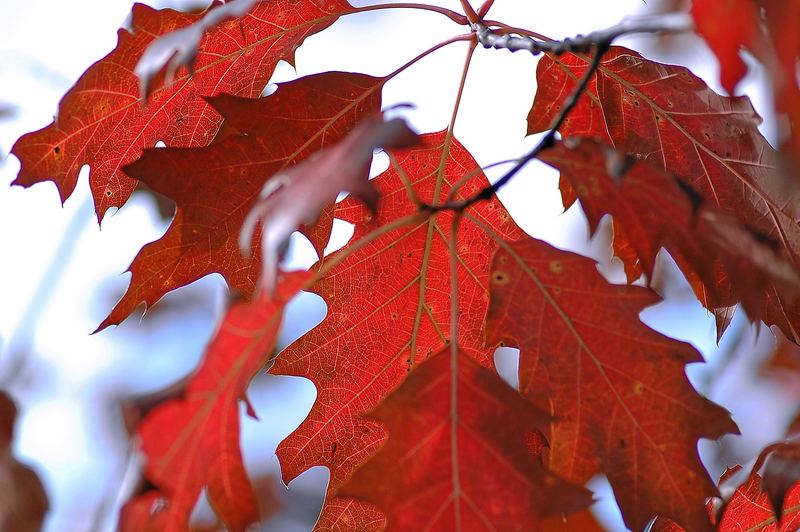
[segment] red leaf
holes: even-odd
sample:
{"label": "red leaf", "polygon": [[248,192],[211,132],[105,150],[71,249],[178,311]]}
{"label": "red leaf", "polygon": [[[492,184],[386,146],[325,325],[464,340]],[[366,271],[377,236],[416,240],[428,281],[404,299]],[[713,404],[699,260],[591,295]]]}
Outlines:
{"label": "red leaf", "polygon": [[12,446],[14,438],[14,425],[17,414],[16,406],[6,393],[0,391],[0,491],[3,495],[0,499],[0,529],[9,532],[26,532],[32,530],[41,530],[45,515],[49,508],[48,500],[41,482],[33,470],[16,460],[12,453]]}
{"label": "red leaf", "polygon": [[660,301],[655,293],[643,287],[610,285],[597,271],[594,260],[565,252],[533,239],[502,244],[492,262],[491,299],[486,325],[488,342],[503,340],[520,348],[520,391],[532,401],[551,412],[555,419],[550,434],[549,468],[571,482],[582,483],[599,473],[607,474],[628,527],[641,531],[655,515],[667,515],[694,531],[708,528],[704,501],[717,491],[698,458],[696,447],[698,438],[714,438],[738,430],[725,411],[697,394],[685,377],[685,364],[702,361],[700,354],[689,345],[660,335],[638,321],[641,310]]}
{"label": "red leaf", "polygon": [[744,484],[738,488],[724,510],[718,526],[719,532],[731,532],[743,530],[752,530],[762,532],[789,532],[798,530],[800,526],[800,485],[796,485],[790,492],[785,503],[783,520],[778,524],[769,502],[767,494],[763,491],[761,477],[757,474],[752,474]]}
{"label": "red leaf", "polygon": [[[787,190],[774,168],[775,153],[756,128],[760,121],[747,98],[728,98],[717,95],[685,68],[659,64],[645,59],[635,52],[621,47],[613,47],[604,59],[587,92],[561,129],[563,137],[579,136],[596,138],[633,157],[645,160],[677,176],[696,190],[705,201],[780,244],[780,253],[796,265],[800,264],[800,196],[797,190]],[[560,58],[542,57],[537,69],[538,91],[528,118],[530,134],[547,128],[560,107],[563,95],[569,93],[588,65],[588,58],[566,54]],[[800,303],[773,287],[767,292],[765,308],[759,313],[766,323],[778,325],[794,342],[800,341]],[[736,303],[736,295],[725,290],[724,278],[713,291],[726,297],[709,299],[702,285],[693,286],[701,301],[710,309],[723,309]]]}
{"label": "red leaf", "polygon": [[735,218],[722,213],[713,206],[699,202],[694,192],[684,184],[646,162],[627,160],[617,152],[592,140],[571,138],[543,152],[539,158],[560,170],[562,179],[566,179],[578,196],[593,232],[603,216],[610,213],[614,218],[614,248],[625,264],[642,269],[648,276],[652,276],[658,251],[663,246],[673,255],[684,270],[691,269],[709,290],[714,301],[726,296],[716,292],[719,278],[722,274],[752,319],[759,319],[761,310],[766,306],[765,296],[769,288],[789,298],[793,292],[796,299],[800,290],[800,270],[775,252],[778,243],[762,241],[761,236],[747,229]]}
{"label": "red leaf", "polygon": [[[756,473],[752,473],[745,482],[737,488],[725,506],[717,528],[718,532],[739,532],[743,531],[772,532],[792,532],[800,529],[800,485],[796,485],[790,491],[783,508],[784,516],[779,524],[773,512],[767,494],[763,490],[761,477]],[[652,532],[680,532],[693,529],[684,529],[668,519],[658,518],[652,528]],[[736,466],[725,472],[720,480],[720,486],[741,470],[741,466]],[[711,513],[712,504],[710,501],[708,506]]]}
{"label": "red leaf", "polygon": [[718,58],[720,65],[720,77],[724,88],[730,94],[734,94],[735,85],[746,75],[747,69],[739,53],[745,49],[759,48],[760,32],[759,26],[760,22],[759,8],[753,0],[693,0],[691,10],[697,30],[705,39]]}
{"label": "red leaf", "polygon": [[278,262],[291,234],[303,224],[313,224],[325,208],[333,205],[339,193],[347,191],[362,201],[374,211],[379,194],[368,180],[373,151],[380,148],[405,148],[417,145],[419,138],[401,118],[385,121],[378,117],[367,117],[336,146],[316,153],[299,164],[276,175],[268,181],[261,193],[263,197],[253,208],[246,218],[239,239],[240,249],[246,253],[250,251],[255,230],[259,226],[263,229],[261,249],[263,266],[262,282],[270,292],[274,291]]}
{"label": "red leaf", "polygon": [[373,502],[386,511],[390,530],[517,530],[522,522],[535,529],[542,516],[572,513],[592,503],[590,493],[580,487],[571,485],[547,472],[525,444],[528,432],[537,432],[549,422],[549,417],[535,409],[502,381],[494,370],[486,369],[461,351],[455,361],[448,347],[424,362],[368,416],[383,423],[389,432],[388,442],[340,489],[339,494]]}
{"label": "red leaf", "polygon": [[787,131],[782,131],[781,146],[794,164],[793,170],[796,175],[800,158],[800,103],[800,84],[798,80],[796,67],[800,54],[800,33],[797,29],[800,18],[800,0],[694,0],[692,4],[692,14],[699,32],[705,39],[720,62],[722,84],[731,95],[735,85],[743,77],[747,70],[739,55],[741,50],[747,50],[761,62],[768,73],[773,89],[776,111],[785,115],[790,126]]}
{"label": "red leaf", "polygon": [[[456,182],[479,166],[458,141],[442,132],[423,136],[423,148],[390,152],[394,161],[388,170],[372,181],[381,195],[375,215],[359,202],[349,198],[337,206],[335,216],[356,225],[352,244],[321,262],[347,255],[312,288],[329,305],[325,321],[282,352],[271,372],[308,377],[318,389],[317,400],[305,421],[277,449],[284,479],[287,483],[312,466],[323,465],[331,470],[328,498],[318,525],[320,529],[374,530],[381,515],[360,503],[332,496],[386,437],[380,424],[360,417],[380,403],[415,366],[446,346],[450,328],[450,286],[448,236],[453,214],[443,212],[426,221],[404,186],[406,180],[422,201],[444,200]],[[485,366],[491,366],[494,346],[484,347],[482,327],[488,301],[486,290],[489,261],[497,238],[515,239],[524,235],[496,199],[476,205],[460,224],[458,247],[460,266],[458,273],[459,300],[463,302],[459,319],[459,345],[463,352]],[[487,179],[480,173],[465,184],[457,196],[465,198],[487,185]],[[373,230],[405,219],[411,223],[386,231],[370,241],[354,244]]]}
{"label": "red leaf", "polygon": [[148,96],[153,88],[153,83],[157,78],[164,76],[168,82],[172,80],[177,72],[183,67],[193,71],[202,40],[206,33],[227,20],[241,18],[251,10],[258,0],[238,0],[222,4],[216,1],[212,9],[208,9],[199,20],[186,27],[172,31],[160,36],[151,42],[140,58],[135,68],[135,73],[140,78],[141,93]]}
{"label": "red leaf", "polygon": [[[158,192],[175,200],[178,206],[175,218],[163,238],[143,247],[130,266],[132,276],[130,288],[99,328],[120,323],[141,303],[151,306],[168,292],[214,272],[222,273],[232,290],[248,295],[252,294],[261,269],[260,259],[243,258],[239,250],[239,233],[246,215],[255,203],[266,180],[318,150],[336,144],[364,117],[377,115],[380,110],[381,79],[364,75],[332,72],[307,77],[280,85],[276,93],[266,98],[244,99],[223,95],[208,100],[226,120],[222,139],[205,148],[178,148],[148,149],[139,160],[125,168],[126,172]],[[330,233],[332,218],[328,212],[319,240],[323,247]]]}
{"label": "red leaf", "polygon": [[232,306],[206,352],[202,365],[190,381],[183,397],[169,400],[157,407],[144,419],[139,428],[142,449],[148,459],[144,475],[159,491],[150,491],[128,503],[123,513],[123,530],[187,530],[189,517],[202,489],[206,488],[211,505],[230,530],[241,531],[259,519],[257,501],[243,464],[239,443],[239,403],[246,400],[245,393],[251,379],[272,357],[276,338],[285,304],[300,290],[309,275],[304,273],[287,274],[281,285],[279,297],[274,300],[265,297],[251,303],[239,302]]}
{"label": "red leaf", "polygon": [[170,87],[156,90],[146,104],[141,98],[134,68],[145,49],[156,37],[196,22],[203,15],[180,13],[170,9],[156,10],[140,4],[133,5],[131,30],[119,29],[117,48],[89,69],[61,101],[57,118],[53,124],[19,139],[11,150],[21,161],[21,169],[14,184],[26,186],[49,180],[56,183],[63,203],[73,192],[82,164],[91,166],[90,183],[99,220],[110,207],[122,207],[137,184],[120,170],[141,155],[143,149],[163,140],[169,146],[203,146],[209,144],[223,119],[201,98],[225,92],[246,97],[256,97],[262,92],[279,60],[293,62],[294,52],[305,38],[324,29],[353,8],[344,0],[329,0],[322,5],[314,1],[299,3],[289,0],[260,2],[246,17],[218,26],[203,39],[192,76],[187,72],[177,78]]}
{"label": "red leaf", "polygon": [[763,476],[762,485],[770,500],[778,518],[781,519],[787,496],[796,486],[800,494],[800,439],[795,438],[768,446],[759,457],[754,470],[758,469],[757,465],[763,463]]}

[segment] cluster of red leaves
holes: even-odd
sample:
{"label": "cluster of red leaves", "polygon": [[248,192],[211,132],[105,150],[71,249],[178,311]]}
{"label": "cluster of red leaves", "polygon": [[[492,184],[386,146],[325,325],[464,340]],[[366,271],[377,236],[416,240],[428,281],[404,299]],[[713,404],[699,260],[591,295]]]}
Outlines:
{"label": "cluster of red leaves", "polygon": [[[279,59],[290,59],[303,39],[354,9],[343,0],[258,2],[246,16],[210,27],[196,50],[193,76],[183,72],[168,86],[157,86],[144,106],[133,69],[155,37],[188,25],[202,17],[135,6],[131,32],[121,30],[117,49],[89,69],[62,101],[55,123],[20,139],[12,150],[22,163],[17,185],[54,180],[64,200],[72,193],[81,164],[91,165],[91,186],[99,219],[109,207],[122,207],[139,181],[175,201],[176,214],[165,236],[143,248],[132,262],[130,288],[99,328],[122,322],[141,302],[152,305],[168,292],[216,271],[246,300],[234,303],[183,394],[156,407],[138,426],[150,489],[127,503],[121,525],[129,530],[184,530],[202,489],[227,527],[239,531],[262,518],[239,449],[239,405],[253,376],[271,361],[283,307],[300,289],[319,293],[329,308],[325,320],[275,358],[271,373],[307,377],[317,386],[317,399],[307,418],[277,449],[285,483],[317,464],[331,470],[319,530],[538,528],[546,516],[573,513],[592,503],[583,485],[597,473],[608,476],[627,525],[639,531],[658,515],[692,531],[712,528],[705,500],[718,492],[698,458],[696,441],[738,431],[726,412],[696,393],[685,376],[685,365],[703,360],[696,349],[651,330],[638,319],[641,310],[661,300],[649,287],[611,285],[598,272],[594,261],[526,236],[495,197],[458,212],[423,207],[471,197],[489,184],[475,160],[450,129],[417,137],[379,121],[384,78],[331,71],[280,85],[274,95],[257,99]],[[721,335],[737,302],[754,318],[779,327],[792,342],[800,340],[800,301],[794,297],[800,281],[800,201],[779,187],[774,151],[757,130],[758,118],[746,98],[720,97],[686,69],[652,62],[625,48],[612,47],[561,129],[562,140],[540,156],[560,171],[565,206],[579,199],[594,229],[606,213],[615,219],[615,248],[631,280],[652,276],[656,255],[663,246],[673,255],[703,303],[718,314]],[[590,62],[587,56],[542,57],[537,70],[538,90],[529,115],[529,134],[547,130]],[[319,253],[328,242],[334,217],[355,225],[351,242],[304,273],[280,275],[271,271],[282,240],[299,222]],[[520,348],[519,391],[502,382],[492,365],[499,344]],[[389,148],[390,168],[367,184],[366,171],[373,147]],[[737,511],[756,498],[745,485],[725,512]],[[276,289],[255,292],[265,259]],[[332,205],[338,191],[356,192],[343,201]],[[262,232],[278,236],[261,250]],[[161,139],[168,148],[150,148]]]}

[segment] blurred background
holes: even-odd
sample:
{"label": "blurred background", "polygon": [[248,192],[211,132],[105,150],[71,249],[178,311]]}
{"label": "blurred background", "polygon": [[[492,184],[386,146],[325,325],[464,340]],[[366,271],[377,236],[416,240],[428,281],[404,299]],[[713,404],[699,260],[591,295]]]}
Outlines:
{"label": "blurred background", "polygon": [[[9,188],[20,166],[9,150],[18,136],[50,124],[60,98],[85,70],[116,46],[116,28],[125,25],[132,3],[126,0],[0,1],[0,256],[0,388],[8,390],[20,408],[14,452],[38,472],[50,498],[47,531],[113,531],[119,508],[137,481],[141,463],[125,425],[139,402],[185,378],[195,368],[225,304],[227,290],[221,277],[215,274],[171,294],[145,314],[130,317],[123,325],[90,335],[124,291],[130,278],[124,273],[139,247],[163,235],[172,215],[172,206],[147,193],[137,192],[126,206],[97,225],[88,188],[88,167],[84,167],[76,191],[62,208],[53,184]],[[715,479],[732,463],[749,464],[764,445],[785,435],[800,405],[800,357],[797,350],[750,325],[740,312],[718,347],[716,343],[713,317],[701,307],[669,257],[663,254],[653,284],[666,300],[642,313],[642,319],[654,329],[694,344],[709,361],[687,369],[696,388],[731,411],[743,434],[699,443],[705,465]],[[260,527],[264,530],[310,530],[316,520],[327,482],[327,470],[315,467],[284,488],[274,453],[275,446],[302,421],[316,398],[315,388],[305,379],[260,375],[253,383],[249,395],[261,422],[242,414],[244,457],[256,487],[272,486],[281,509]],[[308,39],[297,53],[297,70],[281,62],[272,83],[331,69],[384,75],[431,45],[464,30],[431,13],[386,10],[345,17],[329,29]],[[519,156],[535,144],[536,138],[525,138],[525,118],[535,94],[535,57],[479,49],[474,58],[455,133],[482,165]],[[515,220],[531,235],[596,258],[611,281],[625,282],[619,265],[610,260],[610,229],[605,225],[591,240],[579,206],[562,213],[555,171],[533,163],[499,193]],[[661,2],[636,0],[529,2],[497,0],[490,17],[559,39],[614,24],[627,15],[650,14],[666,7]],[[447,126],[467,45],[460,43],[437,52],[388,83],[383,103],[412,102],[417,108],[406,115],[419,132],[437,131]],[[717,62],[701,41],[694,37],[646,38],[621,41],[651,59],[687,66],[719,93]],[[326,307],[317,296],[302,294],[290,305],[280,343],[284,346],[323,319]],[[606,482],[599,477],[589,484],[600,500],[592,509],[606,530],[625,530]],[[756,66],[737,90],[749,95],[762,115],[770,109],[768,88]],[[310,244],[297,235],[285,264],[289,268],[307,267],[315,261]],[[507,348],[496,355],[504,377],[515,383],[516,351]],[[195,514],[198,527],[215,528],[213,513],[201,500]],[[145,1],[154,7],[199,8],[203,3],[180,0]],[[338,222],[331,250],[346,243],[353,228]],[[767,115],[761,130],[772,142],[777,124]],[[386,167],[385,156],[378,155],[373,170],[376,174]],[[430,2],[459,11],[458,0]]]}

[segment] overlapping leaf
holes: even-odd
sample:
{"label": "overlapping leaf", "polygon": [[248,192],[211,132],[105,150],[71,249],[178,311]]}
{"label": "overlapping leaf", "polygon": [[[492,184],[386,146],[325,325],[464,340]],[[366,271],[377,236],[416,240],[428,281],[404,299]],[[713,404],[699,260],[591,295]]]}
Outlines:
{"label": "overlapping leaf", "polygon": [[547,415],[537,410],[504,382],[494,370],[485,368],[463,352],[454,360],[449,348],[445,348],[425,362],[371,413],[370,417],[383,423],[389,431],[388,441],[343,487],[340,494],[371,501],[388,513],[388,530],[518,530],[523,522],[529,529],[537,529],[541,516],[569,514],[592,503],[589,492],[565,482],[545,470],[540,461],[525,444],[529,433],[537,433],[551,421]]}
{"label": "overlapping leaf", "polygon": [[249,253],[256,228],[262,227],[261,251],[263,265],[262,282],[270,292],[274,291],[278,260],[292,233],[304,225],[314,224],[326,208],[332,207],[339,193],[349,193],[361,200],[371,209],[375,208],[379,194],[368,180],[374,150],[390,148],[407,148],[417,144],[418,137],[401,118],[384,121],[383,117],[375,116],[364,120],[337,145],[314,154],[306,160],[270,179],[262,191],[262,197],[245,219],[239,240],[240,248]]}
{"label": "overlapping leaf", "polygon": [[702,361],[700,354],[689,345],[660,335],[640,322],[638,315],[643,309],[660,301],[657,295],[646,287],[610,285],[598,272],[593,260],[557,249],[534,239],[502,243],[491,265],[491,300],[485,329],[489,343],[502,340],[520,348],[520,393],[550,411],[557,420],[550,431],[549,469],[578,484],[601,472],[607,474],[628,527],[640,531],[656,515],[666,515],[695,531],[708,528],[704,499],[717,491],[698,458],[696,447],[698,438],[714,438],[738,430],[725,411],[694,392],[685,374],[685,364]]}
{"label": "overlapping leaf", "polygon": [[122,207],[137,184],[122,172],[122,167],[138,158],[144,149],[162,140],[169,146],[206,146],[212,139],[223,120],[202,97],[225,93],[254,98],[261,93],[279,60],[293,61],[294,52],[307,36],[322,30],[353,8],[344,0],[309,1],[300,3],[290,0],[259,2],[248,15],[217,27],[203,38],[195,61],[194,76],[185,71],[170,87],[155,90],[146,104],[139,94],[139,82],[133,70],[145,49],[156,37],[196,22],[203,14],[185,14],[170,9],[156,10],[137,3],[133,8],[131,30],[119,29],[117,48],[90,68],[60,102],[58,115],[52,124],[39,131],[23,136],[11,150],[22,162],[15,184],[26,186],[49,180],[55,182],[63,201],[71,195],[83,164],[91,166],[90,183],[99,220],[110,207]]}
{"label": "overlapping leaf", "polygon": [[[800,263],[800,199],[796,190],[785,190],[774,169],[775,152],[756,129],[760,120],[747,98],[728,98],[717,95],[687,69],[648,61],[635,52],[621,47],[613,47],[604,59],[585,96],[560,130],[564,137],[579,136],[596,138],[623,152],[647,161],[679,177],[700,193],[703,199],[724,213],[732,215],[779,244],[781,254],[796,265]],[[530,134],[546,129],[562,104],[563,95],[569,93],[588,65],[588,58],[567,54],[559,58],[543,57],[537,69],[538,91],[528,118]],[[785,294],[777,287],[771,286],[765,296],[765,305],[759,314],[766,323],[778,325],[794,342],[800,341],[800,301]],[[698,283],[694,290],[708,308],[725,309],[739,300],[723,279],[713,292],[727,295],[713,300]]]}
{"label": "overlapping leaf", "polygon": [[[539,158],[561,171],[561,176],[580,200],[593,232],[604,214],[611,214],[614,218],[616,253],[631,253],[633,260],[623,257],[627,266],[641,267],[645,274],[652,276],[658,251],[663,246],[682,264],[688,264],[711,293],[712,300],[726,296],[715,292],[720,274],[724,275],[752,319],[759,319],[767,289],[773,285],[788,297],[793,290],[796,298],[800,293],[800,270],[775,251],[775,242],[765,242],[761,236],[751,231],[734,217],[723,213],[710,204],[703,204],[685,184],[644,161],[629,160],[617,152],[593,140],[570,138],[543,152]],[[628,248],[619,247],[622,241]]]}
{"label": "overlapping leaf", "polygon": [[[167,292],[214,272],[220,272],[234,291],[251,295],[261,270],[260,255],[252,259],[243,257],[239,250],[239,233],[245,218],[256,201],[265,182],[274,175],[319,150],[337,144],[362,118],[379,114],[382,79],[359,74],[331,72],[307,77],[280,85],[275,94],[261,99],[246,99],[223,95],[208,100],[226,121],[218,140],[208,147],[148,149],[139,160],[125,168],[126,172],[177,203],[176,215],[165,236],[143,247],[128,269],[132,272],[131,286],[100,327],[121,323],[141,303],[151,306]],[[329,236],[332,219],[328,213],[316,235],[318,249],[324,246]]]}
{"label": "overlapping leaf", "polygon": [[[448,341],[450,322],[450,285],[448,239],[452,215],[446,212],[426,220],[419,212],[403,182],[409,183],[422,201],[443,201],[459,178],[478,169],[475,161],[458,141],[443,132],[423,136],[423,147],[394,152],[391,167],[372,182],[381,194],[376,213],[349,198],[337,206],[335,216],[355,224],[353,244],[336,253],[347,255],[312,288],[329,305],[326,320],[279,355],[272,373],[309,377],[318,390],[317,399],[307,419],[277,448],[285,483],[314,465],[328,466],[331,476],[325,508],[318,524],[319,529],[374,529],[382,520],[381,514],[363,503],[333,496],[342,485],[384,440],[387,432],[378,423],[360,417],[380,403],[422,361],[443,348]],[[472,219],[462,221],[457,245],[459,265],[458,280],[460,305],[458,346],[481,365],[490,366],[494,347],[484,348],[482,325],[488,302],[486,290],[489,261],[497,239],[516,239],[524,235],[496,199],[475,206]],[[466,197],[486,185],[486,178],[479,173],[460,189],[459,196]],[[368,241],[359,241],[378,227],[384,227],[379,235]]]}
{"label": "overlapping leaf", "polygon": [[211,505],[230,530],[243,532],[249,524],[259,521],[256,498],[244,468],[239,443],[239,401],[246,401],[246,390],[251,380],[272,356],[284,306],[299,290],[308,277],[306,272],[285,275],[277,298],[264,297],[252,302],[239,301],[232,306],[207,350],[200,368],[190,381],[182,397],[170,400],[156,407],[144,420],[139,428],[142,449],[146,456],[145,476],[157,488],[129,502],[121,516],[124,530],[187,530],[189,517],[202,490],[206,488]]}

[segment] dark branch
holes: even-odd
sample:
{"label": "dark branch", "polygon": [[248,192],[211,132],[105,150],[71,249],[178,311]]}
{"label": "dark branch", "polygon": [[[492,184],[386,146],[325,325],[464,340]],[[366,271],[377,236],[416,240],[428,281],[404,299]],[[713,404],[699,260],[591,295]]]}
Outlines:
{"label": "dark branch", "polygon": [[450,201],[437,205],[423,205],[419,209],[432,212],[447,210],[461,211],[480,201],[490,199],[529,162],[538,156],[540,152],[552,146],[555,140],[555,135],[569,114],[577,104],[599,66],[604,55],[610,46],[610,42],[603,42],[596,45],[596,49],[589,66],[578,84],[565,102],[561,110],[555,119],[550,129],[533,149],[522,157],[495,183],[486,187],[476,194],[461,201]]}
{"label": "dark branch", "polygon": [[657,34],[664,33],[674,33],[690,31],[693,26],[690,18],[686,13],[644,18],[627,19],[611,27],[559,41],[538,40],[531,37],[518,35],[513,33],[499,33],[480,22],[472,24],[473,30],[477,37],[479,42],[485,48],[506,49],[512,52],[523,50],[537,55],[543,52],[548,52],[558,55],[569,52],[576,53],[589,53],[598,43],[610,43],[619,37],[625,35],[641,33]]}
{"label": "dark branch", "polygon": [[643,19],[629,19],[607,29],[595,31],[587,35],[561,41],[543,41],[511,34],[497,34],[481,23],[472,24],[479,43],[488,48],[507,49],[511,51],[526,50],[534,54],[549,52],[557,55],[568,52],[579,53],[588,53],[594,51],[590,65],[573,91],[566,100],[547,133],[531,151],[518,159],[514,165],[495,183],[486,187],[476,194],[460,201],[450,200],[440,204],[419,206],[421,211],[432,212],[447,210],[462,211],[480,201],[490,199],[526,165],[543,151],[554,144],[556,134],[576,105],[599,67],[603,57],[615,39],[623,35],[637,33],[658,33],[687,31],[693,27],[688,15],[677,14]]}

